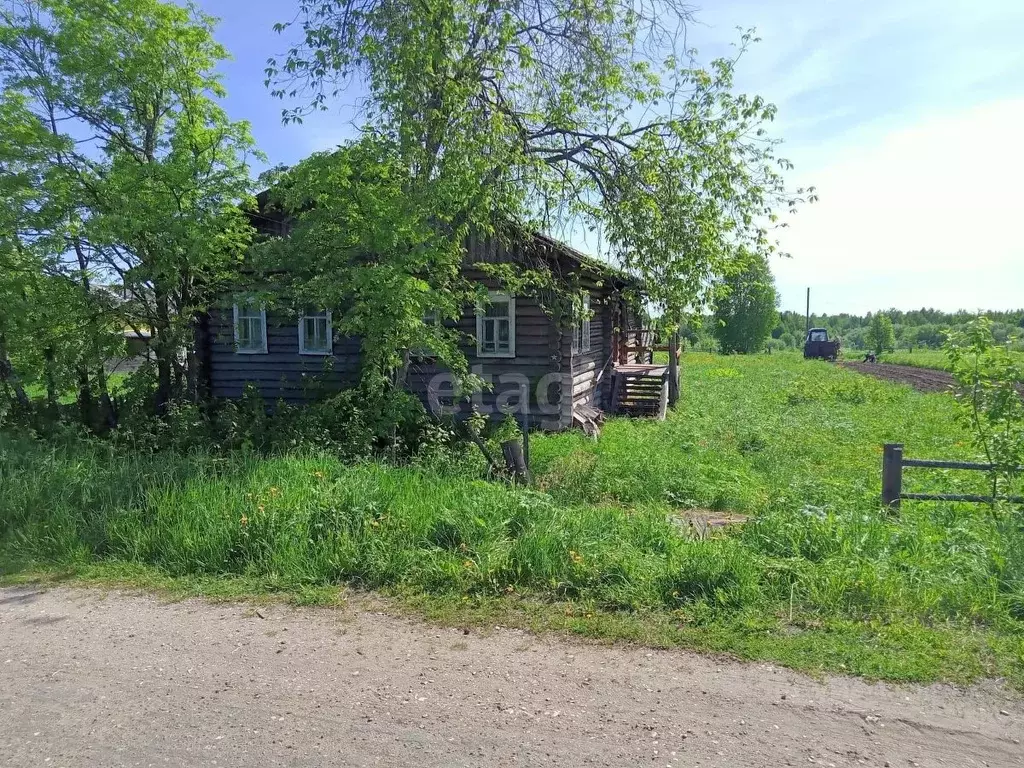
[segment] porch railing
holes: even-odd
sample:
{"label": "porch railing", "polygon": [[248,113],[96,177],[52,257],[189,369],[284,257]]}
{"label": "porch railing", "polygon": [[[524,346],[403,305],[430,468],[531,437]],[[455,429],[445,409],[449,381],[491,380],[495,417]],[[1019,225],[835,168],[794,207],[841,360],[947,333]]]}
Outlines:
{"label": "porch railing", "polygon": [[[635,353],[635,363],[653,363],[653,353],[658,351],[669,352],[670,348],[669,343],[659,344],[654,343],[656,333],[654,329],[637,328],[620,331],[615,358],[616,363],[623,364],[630,362],[629,355]],[[679,359],[681,346],[676,351],[677,360]]]}

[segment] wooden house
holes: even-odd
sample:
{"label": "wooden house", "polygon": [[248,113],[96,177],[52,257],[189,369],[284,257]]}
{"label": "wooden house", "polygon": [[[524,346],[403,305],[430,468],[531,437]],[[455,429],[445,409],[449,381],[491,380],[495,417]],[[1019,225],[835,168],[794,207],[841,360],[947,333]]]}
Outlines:
{"label": "wooden house", "polygon": [[[655,415],[664,413],[667,370],[664,366],[638,365],[637,347],[627,343],[636,313],[626,298],[629,278],[621,272],[547,236],[535,234],[510,245],[497,238],[470,238],[466,245],[465,276],[487,287],[491,304],[485,308],[466,307],[457,325],[465,341],[463,348],[471,370],[489,384],[489,388],[461,398],[454,392],[452,376],[429,354],[412,357],[406,386],[434,412],[464,417],[474,409],[497,418],[509,411],[532,428],[562,431],[575,423],[590,427],[602,411],[619,410]],[[330,307],[305,315],[256,306],[240,305],[227,296],[223,304],[211,308],[201,325],[198,342],[210,393],[217,398],[238,398],[247,384],[255,386],[266,401],[299,402],[355,385],[360,372],[360,340],[335,334]],[[555,274],[573,274],[591,316],[581,321],[550,315],[536,296],[512,296],[476,266],[482,262],[536,263],[537,259],[547,260]]]}

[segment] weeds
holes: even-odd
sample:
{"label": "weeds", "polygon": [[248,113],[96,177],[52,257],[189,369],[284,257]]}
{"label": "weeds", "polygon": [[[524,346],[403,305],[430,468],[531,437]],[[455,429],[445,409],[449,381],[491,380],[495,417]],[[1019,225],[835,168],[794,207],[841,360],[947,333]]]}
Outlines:
{"label": "weeds", "polygon": [[[384,590],[439,618],[462,621],[469,617],[668,645],[680,644],[778,661],[806,669],[834,669],[895,679],[968,679],[1001,674],[1024,686],[1024,540],[1018,515],[996,520],[972,505],[907,504],[899,517],[883,514],[878,505],[878,445],[898,439],[916,456],[970,457],[968,440],[954,421],[952,399],[860,379],[854,373],[782,356],[731,359],[691,356],[686,359],[683,402],[666,423],[611,419],[597,443],[575,434],[534,436],[531,445],[538,491],[467,478],[464,465],[442,454],[419,456],[411,466],[342,462],[337,455],[307,449],[270,458],[244,449],[215,455],[196,451],[128,452],[114,443],[70,437],[48,443],[0,435],[0,540],[5,562],[46,562],[84,569],[97,562],[143,568],[190,583],[217,578],[308,596],[337,583]],[[694,537],[678,524],[678,512],[697,507],[749,513],[751,520],[728,535]],[[923,489],[965,490],[979,479],[927,472],[914,476]],[[823,394],[792,399],[793,391]]]}

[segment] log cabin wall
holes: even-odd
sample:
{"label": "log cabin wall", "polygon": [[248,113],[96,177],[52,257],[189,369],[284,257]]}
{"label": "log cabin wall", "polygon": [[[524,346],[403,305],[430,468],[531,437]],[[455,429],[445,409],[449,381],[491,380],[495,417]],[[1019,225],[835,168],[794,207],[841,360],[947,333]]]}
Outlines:
{"label": "log cabin wall", "polygon": [[[590,350],[573,351],[574,324],[571,318],[534,296],[515,296],[514,356],[498,357],[479,354],[476,340],[477,320],[475,307],[466,307],[456,326],[466,340],[463,349],[471,370],[493,386],[466,399],[455,398],[449,373],[428,355],[411,359],[406,386],[430,408],[441,405],[444,413],[464,417],[476,409],[499,421],[510,407],[521,420],[527,413],[531,426],[553,431],[571,427],[575,405],[601,406],[605,389],[609,386],[615,335],[612,328],[623,310],[610,272],[606,276],[592,264],[584,265],[565,247],[543,236],[509,242],[493,237],[472,237],[467,240],[464,276],[498,292],[503,287],[474,265],[480,262],[549,263],[557,274],[574,274],[591,297]],[[334,336],[329,355],[306,355],[299,352],[298,316],[273,307],[266,312],[266,352],[239,354],[234,342],[234,315],[230,297],[226,296],[220,305],[210,309],[205,330],[209,388],[213,397],[238,398],[248,383],[254,385],[266,401],[305,402],[359,383],[361,352],[359,339]],[[261,214],[253,218],[254,225],[262,234],[286,235],[287,225],[274,216]]]}

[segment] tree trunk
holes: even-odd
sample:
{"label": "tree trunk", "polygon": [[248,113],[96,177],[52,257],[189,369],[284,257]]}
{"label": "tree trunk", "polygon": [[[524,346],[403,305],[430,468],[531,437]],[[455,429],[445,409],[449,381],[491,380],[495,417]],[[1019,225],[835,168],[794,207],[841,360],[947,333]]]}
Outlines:
{"label": "tree trunk", "polygon": [[156,303],[157,315],[154,329],[155,351],[157,362],[157,388],[155,406],[157,414],[161,415],[165,412],[167,404],[171,398],[173,386],[173,355],[174,351],[171,339],[169,300],[165,291],[161,287],[156,287]]}
{"label": "tree trunk", "polygon": [[678,361],[679,343],[679,332],[675,331],[670,335],[669,346],[669,374],[668,407],[674,407],[678,401],[680,394]]}
{"label": "tree trunk", "polygon": [[194,348],[188,351],[186,359],[186,387],[189,400],[194,404],[198,404],[201,400],[200,373],[200,365],[198,355]]}
{"label": "tree trunk", "polygon": [[207,312],[197,312],[194,317],[193,330],[193,342],[191,352],[188,359],[191,393],[194,403],[199,404],[210,400],[212,396],[210,339],[209,316]]}
{"label": "tree trunk", "polygon": [[31,409],[31,402],[26,393],[20,379],[15,373],[7,351],[6,336],[0,334],[0,382],[9,385],[13,388],[15,395],[17,401],[21,407],[27,410]]}
{"label": "tree trunk", "polygon": [[110,430],[115,429],[117,425],[117,418],[115,408],[109,393],[108,382],[105,369],[101,363],[96,372],[97,387],[99,394],[99,403],[100,411],[98,415],[105,429]]}
{"label": "tree trunk", "polygon": [[44,350],[45,370],[44,372],[46,392],[47,408],[52,416],[56,416],[58,409],[58,399],[55,369],[55,352],[52,347],[48,347]]}
{"label": "tree trunk", "polygon": [[393,379],[395,389],[400,391],[405,389],[407,384],[412,355],[410,350],[407,349],[403,351],[402,365],[395,371]]}
{"label": "tree trunk", "polygon": [[95,407],[88,367],[83,364],[78,367],[76,372],[79,386],[79,393],[78,400],[80,415],[82,422],[87,428],[92,429],[95,427]]}

